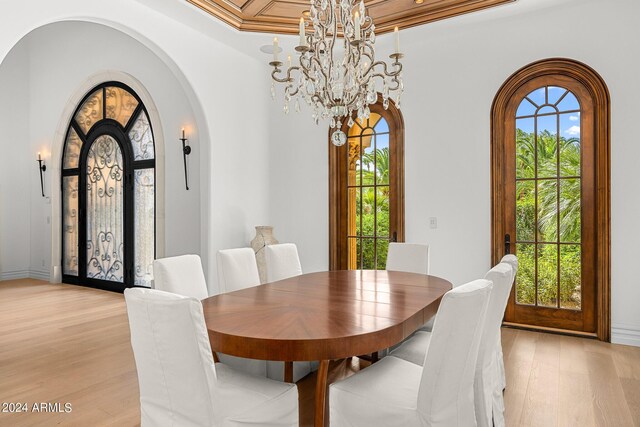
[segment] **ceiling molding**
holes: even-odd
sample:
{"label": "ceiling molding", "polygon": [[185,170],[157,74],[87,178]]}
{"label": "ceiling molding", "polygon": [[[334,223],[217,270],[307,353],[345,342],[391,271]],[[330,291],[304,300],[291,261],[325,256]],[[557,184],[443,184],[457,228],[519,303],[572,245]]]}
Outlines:
{"label": "ceiling molding", "polygon": [[[297,34],[299,19],[303,10],[308,10],[309,6],[308,0],[185,0],[188,2],[241,31],[286,34]],[[376,25],[376,34],[382,34],[392,31],[394,27],[407,28],[513,2],[517,0],[425,0],[420,6],[412,0],[366,0],[365,4]]]}

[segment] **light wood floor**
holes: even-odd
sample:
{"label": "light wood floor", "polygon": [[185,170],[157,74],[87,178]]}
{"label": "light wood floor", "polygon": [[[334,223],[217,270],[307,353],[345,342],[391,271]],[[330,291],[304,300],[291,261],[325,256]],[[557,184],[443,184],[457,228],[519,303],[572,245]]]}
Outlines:
{"label": "light wood floor", "polygon": [[[0,426],[47,426],[60,424],[72,426],[139,426],[138,385],[130,343],[126,312],[122,295],[67,285],[53,285],[37,280],[0,281],[0,402],[27,402],[30,408],[36,402],[72,403],[71,413],[0,413]],[[507,426],[640,426],[640,348],[607,344],[592,340],[508,329],[503,329],[503,341],[508,385],[505,394]],[[301,426],[312,425],[314,378],[313,374],[299,382],[301,413]],[[360,369],[359,359],[332,363],[330,378],[344,377]]]}

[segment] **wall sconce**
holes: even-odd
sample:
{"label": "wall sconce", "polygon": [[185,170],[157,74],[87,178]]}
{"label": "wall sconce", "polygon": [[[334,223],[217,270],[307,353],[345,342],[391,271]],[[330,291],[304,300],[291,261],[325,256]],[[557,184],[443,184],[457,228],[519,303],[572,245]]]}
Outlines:
{"label": "wall sconce", "polygon": [[186,190],[189,190],[188,181],[187,158],[187,157],[191,152],[191,148],[187,143],[188,139],[185,136],[185,130],[186,129],[182,128],[182,137],[178,139],[182,142],[182,144],[183,158],[184,162],[185,182]]}
{"label": "wall sconce", "polygon": [[42,197],[45,197],[44,191],[43,178],[43,174],[46,170],[46,164],[45,166],[44,161],[41,157],[41,155],[39,151],[38,153],[38,157],[37,161],[39,164],[38,168],[39,170],[41,183],[41,187]]}

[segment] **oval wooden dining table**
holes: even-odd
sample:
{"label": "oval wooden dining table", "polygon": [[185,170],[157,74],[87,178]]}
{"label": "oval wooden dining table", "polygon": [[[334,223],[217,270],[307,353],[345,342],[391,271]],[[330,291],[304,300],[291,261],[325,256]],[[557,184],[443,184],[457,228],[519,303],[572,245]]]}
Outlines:
{"label": "oval wooden dining table", "polygon": [[324,427],[328,367],[331,360],[372,353],[390,347],[406,338],[436,313],[442,297],[453,286],[450,282],[439,277],[410,273],[379,270],[352,270],[310,273],[233,292],[212,296],[202,301],[212,350],[231,355],[249,358],[285,362],[285,381],[292,382],[292,361],[320,361],[317,376],[314,426]]}

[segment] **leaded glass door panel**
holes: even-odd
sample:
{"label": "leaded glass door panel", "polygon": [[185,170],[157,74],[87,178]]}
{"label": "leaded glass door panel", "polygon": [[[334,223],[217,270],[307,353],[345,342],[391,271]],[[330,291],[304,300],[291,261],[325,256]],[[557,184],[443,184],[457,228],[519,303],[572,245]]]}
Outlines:
{"label": "leaded glass door panel", "polygon": [[100,135],[91,145],[86,160],[86,278],[123,283],[125,274],[124,259],[124,165],[122,153],[116,140],[111,135]]}

